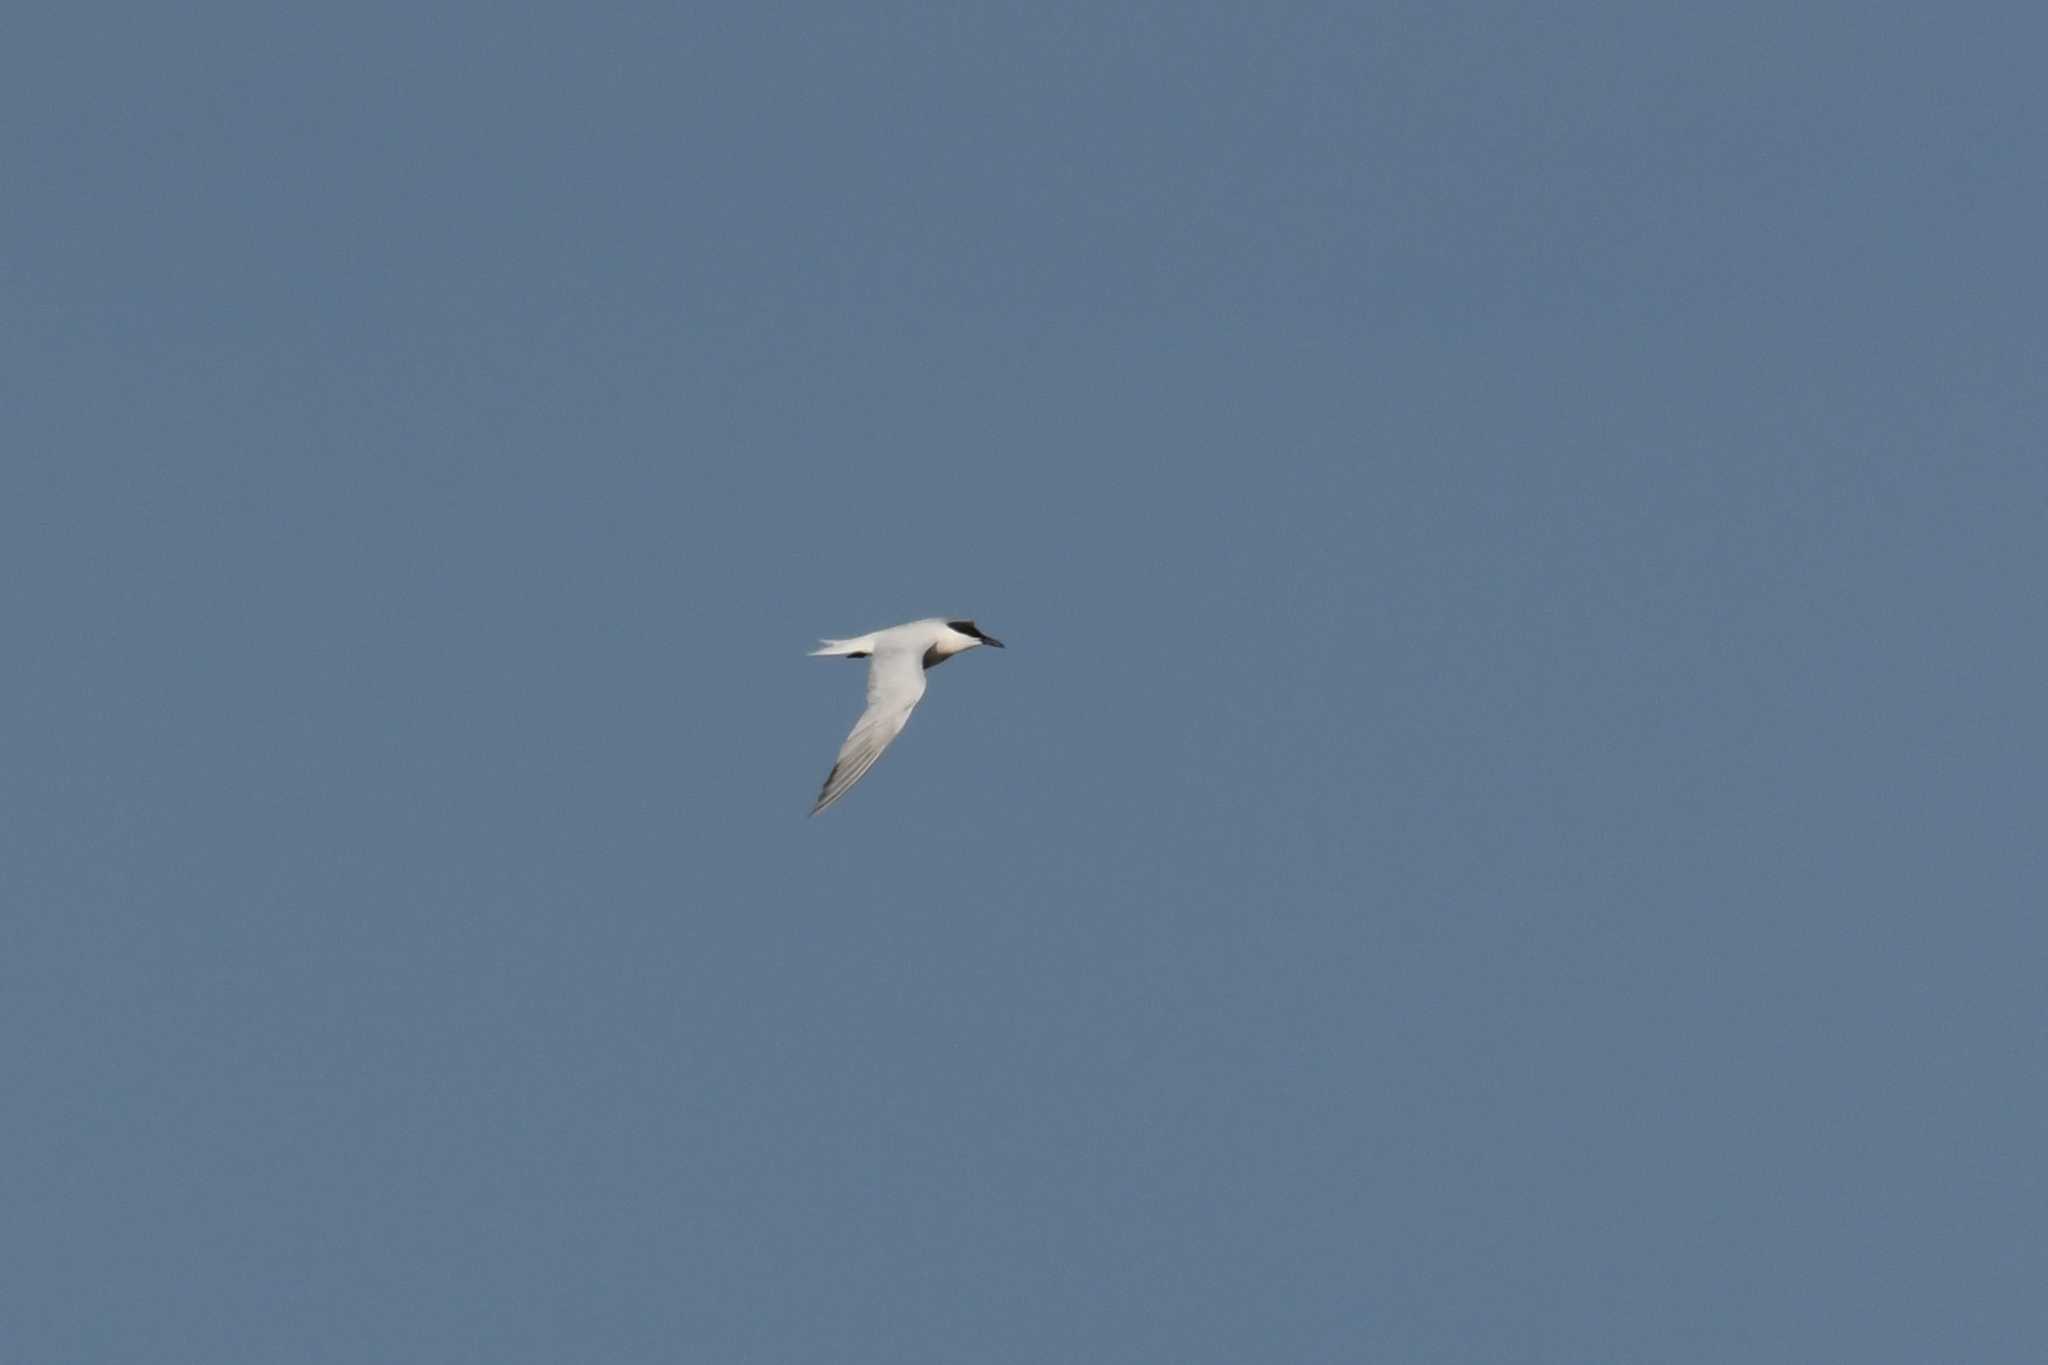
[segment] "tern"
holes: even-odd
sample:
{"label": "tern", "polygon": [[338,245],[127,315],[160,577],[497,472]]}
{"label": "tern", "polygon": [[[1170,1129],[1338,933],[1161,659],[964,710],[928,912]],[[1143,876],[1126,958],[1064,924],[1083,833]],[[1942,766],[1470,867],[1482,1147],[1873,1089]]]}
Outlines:
{"label": "tern", "polygon": [[810,814],[814,815],[836,802],[862,778],[901,731],[926,690],[925,672],[960,653],[985,645],[1003,648],[1002,642],[982,632],[973,621],[933,618],[910,622],[849,639],[826,639],[811,655],[870,659],[867,686],[867,707],[844,742]]}

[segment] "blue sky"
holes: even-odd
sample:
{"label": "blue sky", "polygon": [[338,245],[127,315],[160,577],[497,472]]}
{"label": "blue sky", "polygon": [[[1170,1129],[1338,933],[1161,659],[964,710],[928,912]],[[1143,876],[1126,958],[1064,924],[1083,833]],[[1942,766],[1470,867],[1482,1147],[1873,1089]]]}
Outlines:
{"label": "blue sky", "polygon": [[[24,17],[0,60],[0,550],[9,664],[0,674],[0,1025],[6,1033],[0,1355],[63,1361],[2024,1361],[2048,1350],[2043,862],[2048,474],[2038,15],[2022,7],[1025,6],[867,6],[66,10]],[[948,666],[898,743],[849,799],[803,818],[860,700],[859,665],[803,657],[813,641],[929,614],[971,615],[1010,645]]]}

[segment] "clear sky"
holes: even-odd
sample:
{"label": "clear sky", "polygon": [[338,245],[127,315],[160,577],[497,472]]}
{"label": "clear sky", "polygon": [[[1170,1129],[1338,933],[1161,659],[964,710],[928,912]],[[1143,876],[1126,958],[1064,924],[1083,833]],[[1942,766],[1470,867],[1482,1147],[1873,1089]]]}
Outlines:
{"label": "clear sky", "polygon": [[[2034,1362],[2048,1357],[2048,925],[2048,722],[2048,226],[2039,8],[2015,5],[744,4],[424,7],[420,5],[34,6],[0,50],[0,1183],[0,1359],[68,1363],[1053,1362]],[[931,614],[970,615],[1010,645],[949,664],[896,746],[841,806],[804,816],[861,699],[862,665],[804,657],[814,641]]]}

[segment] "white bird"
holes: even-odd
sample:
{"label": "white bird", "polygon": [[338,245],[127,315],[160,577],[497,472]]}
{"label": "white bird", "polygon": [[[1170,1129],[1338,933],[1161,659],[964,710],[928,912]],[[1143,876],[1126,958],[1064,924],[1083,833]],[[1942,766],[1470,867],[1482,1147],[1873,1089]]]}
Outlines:
{"label": "white bird", "polygon": [[861,779],[902,730],[926,689],[925,672],[956,655],[985,644],[1002,648],[1002,642],[981,632],[973,621],[932,618],[906,623],[846,640],[824,640],[812,655],[871,659],[867,685],[867,707],[844,742],[811,812],[812,816],[837,801]]}

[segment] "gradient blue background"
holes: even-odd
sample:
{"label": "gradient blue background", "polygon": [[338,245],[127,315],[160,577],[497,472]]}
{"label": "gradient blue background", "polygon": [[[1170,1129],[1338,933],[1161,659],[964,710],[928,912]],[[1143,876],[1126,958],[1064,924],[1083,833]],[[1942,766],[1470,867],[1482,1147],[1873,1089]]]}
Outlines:
{"label": "gradient blue background", "polygon": [[[2048,509],[2041,18],[2033,6],[1046,4],[41,7],[15,15],[0,63],[0,593],[1,1358],[23,1362],[1992,1362],[2048,1359],[2048,1004],[2044,1004]],[[813,641],[928,614],[970,614],[1012,645],[946,667],[899,744],[840,808],[803,815],[861,701],[861,666],[803,657]]]}

